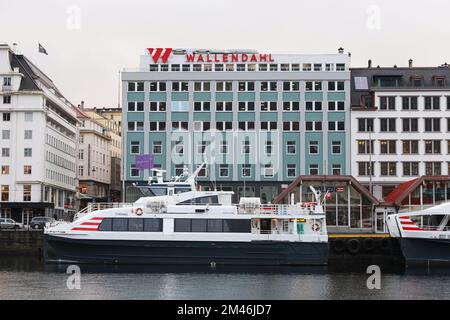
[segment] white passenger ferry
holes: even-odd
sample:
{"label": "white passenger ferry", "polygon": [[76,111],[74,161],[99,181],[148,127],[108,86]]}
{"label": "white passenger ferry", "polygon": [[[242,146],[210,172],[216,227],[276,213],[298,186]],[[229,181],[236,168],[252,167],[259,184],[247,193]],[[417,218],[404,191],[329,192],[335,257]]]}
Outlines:
{"label": "white passenger ferry", "polygon": [[445,203],[420,211],[394,214],[387,217],[387,226],[392,237],[400,238],[401,248],[408,266],[428,266],[433,265],[444,266],[450,266],[450,203]]}
{"label": "white passenger ferry", "polygon": [[45,245],[44,254],[46,262],[69,263],[133,264],[232,265],[326,265],[328,256],[328,239],[321,193],[311,188],[315,197],[315,202],[290,205],[261,204],[259,198],[241,198],[239,205],[232,205],[233,192],[219,191],[197,191],[195,181],[201,166],[194,174],[181,176],[170,182],[163,182],[161,170],[157,174],[157,182],[149,184],[143,191],[148,194],[132,204],[90,204],[87,208],[76,215],[73,222],[46,228],[44,232]]}

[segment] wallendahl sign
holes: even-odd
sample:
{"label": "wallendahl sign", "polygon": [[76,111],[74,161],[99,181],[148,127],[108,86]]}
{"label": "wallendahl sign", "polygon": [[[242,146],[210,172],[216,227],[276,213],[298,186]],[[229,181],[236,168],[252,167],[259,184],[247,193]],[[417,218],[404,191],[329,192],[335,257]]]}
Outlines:
{"label": "wallendahl sign", "polygon": [[[244,63],[247,62],[274,62],[272,54],[246,53],[219,53],[211,54],[185,53],[186,61],[191,63],[194,62],[201,63],[205,62],[210,63],[217,63],[240,62]],[[161,60],[162,63],[166,63],[170,56],[173,50],[172,48],[149,48],[147,49],[155,64],[156,63]]]}

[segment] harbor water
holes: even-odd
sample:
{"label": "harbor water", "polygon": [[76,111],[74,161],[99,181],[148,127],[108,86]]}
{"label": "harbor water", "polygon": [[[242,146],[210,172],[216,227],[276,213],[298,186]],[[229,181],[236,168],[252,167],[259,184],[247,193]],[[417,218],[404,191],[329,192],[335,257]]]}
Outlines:
{"label": "harbor water", "polygon": [[138,267],[80,266],[79,287],[73,285],[70,278],[73,274],[67,274],[67,266],[46,265],[34,258],[14,257],[1,257],[0,262],[0,300],[9,299],[186,299],[190,300],[229,299],[238,300],[255,299],[272,300],[285,299],[290,300],[317,299],[321,300],[340,299],[450,299],[450,270],[409,270],[395,273],[381,270],[379,288],[369,289],[367,283],[370,275],[363,272],[337,272],[322,268],[210,268]]}

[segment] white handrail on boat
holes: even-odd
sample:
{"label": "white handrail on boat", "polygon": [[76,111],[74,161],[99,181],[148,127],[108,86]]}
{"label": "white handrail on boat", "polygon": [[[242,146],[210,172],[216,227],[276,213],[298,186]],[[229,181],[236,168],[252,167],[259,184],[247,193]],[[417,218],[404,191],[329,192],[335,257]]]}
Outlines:
{"label": "white handrail on boat", "polygon": [[74,221],[91,212],[96,211],[109,209],[116,208],[129,207],[134,205],[131,203],[89,203],[86,207],[77,213],[76,213],[74,217]]}

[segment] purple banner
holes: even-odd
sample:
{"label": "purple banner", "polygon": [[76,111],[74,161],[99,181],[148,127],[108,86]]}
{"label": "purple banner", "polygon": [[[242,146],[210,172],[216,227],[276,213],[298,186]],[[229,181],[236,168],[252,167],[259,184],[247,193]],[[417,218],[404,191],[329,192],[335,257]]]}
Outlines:
{"label": "purple banner", "polygon": [[136,155],[135,162],[136,160],[136,169],[141,170],[150,169],[154,168],[154,159],[153,155]]}

